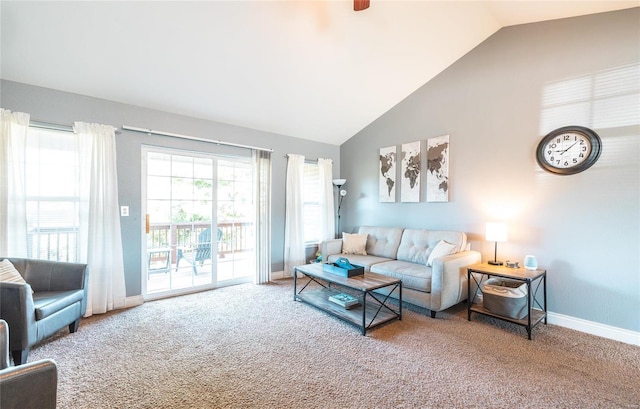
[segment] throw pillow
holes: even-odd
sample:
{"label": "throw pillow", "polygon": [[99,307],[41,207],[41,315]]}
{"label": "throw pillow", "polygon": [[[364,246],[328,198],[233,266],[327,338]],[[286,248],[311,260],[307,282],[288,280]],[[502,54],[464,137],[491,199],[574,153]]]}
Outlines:
{"label": "throw pillow", "polygon": [[427,266],[431,267],[434,259],[454,253],[456,246],[453,244],[448,243],[441,239],[431,252],[428,258],[427,262]]}
{"label": "throw pillow", "polygon": [[0,261],[0,282],[11,282],[15,283],[26,284],[25,280],[23,278],[20,274],[15,268],[13,264],[7,259],[3,259],[5,260]]}
{"label": "throw pillow", "polygon": [[343,232],[343,237],[342,254],[352,254],[367,255],[366,250],[367,234],[351,234]]}

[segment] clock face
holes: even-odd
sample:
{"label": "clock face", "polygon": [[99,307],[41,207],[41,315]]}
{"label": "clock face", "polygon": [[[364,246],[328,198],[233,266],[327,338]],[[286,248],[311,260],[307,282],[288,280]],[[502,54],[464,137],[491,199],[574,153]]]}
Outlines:
{"label": "clock face", "polygon": [[591,144],[588,138],[584,134],[573,132],[567,132],[558,135],[545,144],[544,149],[544,157],[545,161],[555,167],[564,169],[576,166],[583,162],[588,158],[591,151]]}
{"label": "clock face", "polygon": [[594,164],[600,155],[601,145],[601,141],[597,134],[588,128],[572,126],[570,127],[563,127],[551,132],[540,141],[537,151],[537,158],[538,162],[542,168],[550,172],[558,174],[574,174],[585,170]]}

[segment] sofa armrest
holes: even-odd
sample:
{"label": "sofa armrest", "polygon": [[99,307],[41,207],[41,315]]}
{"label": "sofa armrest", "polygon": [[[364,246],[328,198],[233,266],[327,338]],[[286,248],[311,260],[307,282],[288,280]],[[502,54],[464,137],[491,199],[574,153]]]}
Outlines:
{"label": "sofa armrest", "polygon": [[57,383],[58,379],[57,368],[55,361],[48,359],[38,361],[24,364],[19,366],[15,366],[0,370],[0,407],[5,408],[55,408],[57,397]]}
{"label": "sofa armrest", "polygon": [[329,256],[336,254],[341,254],[342,250],[342,243],[343,243],[342,239],[333,239],[329,240],[326,240],[321,243],[321,247],[322,261],[325,262],[327,261]]}
{"label": "sofa armrest", "polygon": [[477,251],[467,250],[450,255],[434,259],[432,266],[432,288],[431,297],[432,311],[441,311],[459,303],[467,298],[467,274],[466,267],[481,262],[481,253]]}
{"label": "sofa armrest", "polygon": [[[22,284],[16,283],[4,282],[0,284],[0,317],[7,322],[12,334],[19,334],[21,335],[11,337],[11,341],[9,347],[10,350],[21,350],[26,348],[30,345],[35,342],[36,337],[35,328],[35,308],[31,288],[29,284]],[[21,341],[21,345],[14,344]]]}

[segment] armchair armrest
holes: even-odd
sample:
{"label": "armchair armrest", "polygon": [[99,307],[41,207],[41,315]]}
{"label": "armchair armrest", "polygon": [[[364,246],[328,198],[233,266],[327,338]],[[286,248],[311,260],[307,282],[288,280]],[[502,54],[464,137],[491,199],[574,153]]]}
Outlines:
{"label": "armchair armrest", "polygon": [[38,361],[8,368],[0,371],[0,407],[5,408],[55,408],[57,397],[57,367],[54,361],[49,359]]}
{"label": "armchair armrest", "polygon": [[335,254],[341,254],[342,250],[342,243],[343,243],[342,239],[333,239],[329,240],[326,240],[321,243],[322,262],[326,262],[329,256]]}
{"label": "armchair armrest", "polygon": [[34,324],[36,320],[34,303],[31,288],[29,284],[22,284],[16,283],[4,282],[0,284],[0,316],[6,321],[12,332],[20,334],[18,337],[12,337],[13,343],[22,340],[22,345],[14,345],[10,343],[9,350],[21,350],[26,348],[30,345],[35,342],[36,337]]}
{"label": "armchair armrest", "polygon": [[434,259],[432,266],[432,290],[431,297],[432,311],[441,311],[450,307],[466,299],[468,295],[466,283],[467,278],[466,267],[467,266],[481,262],[481,253],[477,251],[467,250],[450,255]]}
{"label": "armchair armrest", "polygon": [[48,359],[13,367],[9,366],[8,355],[9,330],[8,325],[4,320],[0,320],[0,376],[0,408],[55,408],[57,395],[57,367],[54,361]]}

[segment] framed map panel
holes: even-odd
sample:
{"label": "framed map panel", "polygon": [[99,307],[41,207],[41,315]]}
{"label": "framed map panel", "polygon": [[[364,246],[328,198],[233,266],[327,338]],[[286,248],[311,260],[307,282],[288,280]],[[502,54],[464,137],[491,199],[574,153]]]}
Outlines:
{"label": "framed map panel", "polygon": [[396,146],[390,146],[392,147],[381,148],[379,156],[379,202],[395,202],[396,168]]}
{"label": "framed map panel", "polygon": [[426,176],[427,198],[427,202],[449,202],[449,134],[444,136],[436,137],[427,139],[427,172]]}
{"label": "framed map panel", "polygon": [[401,188],[400,192],[401,196],[401,202],[420,202],[420,170],[421,168],[420,141],[410,143],[402,144],[401,155]]}

